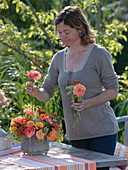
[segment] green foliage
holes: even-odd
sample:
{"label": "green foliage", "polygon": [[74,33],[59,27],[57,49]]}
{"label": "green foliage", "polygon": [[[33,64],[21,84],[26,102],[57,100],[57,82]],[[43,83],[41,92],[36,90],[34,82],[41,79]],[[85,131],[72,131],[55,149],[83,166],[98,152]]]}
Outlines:
{"label": "green foliage", "polygon": [[119,91],[118,95],[116,99],[116,104],[113,108],[117,115],[117,116],[121,116],[128,115],[128,65],[125,69],[125,72],[120,76],[119,77]]}
{"label": "green foliage", "polygon": [[[128,65],[125,69],[125,72],[121,75],[119,77],[119,91],[118,95],[115,100],[112,101],[113,109],[117,117],[119,117],[123,116],[128,115]],[[119,126],[120,130],[118,134],[118,142],[119,140],[122,144],[123,143],[124,133],[124,123],[119,123]]]}
{"label": "green foliage", "polygon": [[[27,94],[25,90],[25,86],[26,80],[25,81],[26,76],[25,76],[28,71],[29,69],[30,71],[31,66],[30,62],[25,58],[22,56],[15,53],[15,55],[12,55],[12,54],[5,51],[1,54],[0,59],[0,73],[1,71],[0,78],[0,89],[4,89],[3,90],[6,94],[6,96],[10,97],[12,101],[10,105],[8,107],[2,106],[0,108],[0,114],[1,120],[0,124],[2,127],[6,127],[6,129],[8,129],[11,118],[16,116],[17,115],[22,114],[23,108],[24,110],[24,105],[25,105],[32,102],[32,97]],[[36,99],[34,99],[34,101],[35,105],[43,105]]]}
{"label": "green foliage", "polygon": [[4,1],[0,0],[0,9],[5,9],[5,10],[9,8],[7,1],[2,0]]}
{"label": "green foliage", "polygon": [[[59,88],[56,92],[53,98],[45,104],[35,99],[33,99],[25,93],[25,81],[24,77],[26,73],[32,69],[35,69],[39,71],[45,76],[52,57],[54,53],[60,49],[58,45],[57,39],[54,34],[54,25],[53,21],[55,16],[58,12],[65,4],[72,5],[77,5],[82,8],[84,13],[93,27],[98,36],[96,42],[106,47],[111,54],[113,58],[113,63],[115,63],[117,55],[122,52],[123,46],[120,40],[127,41],[127,36],[123,33],[128,31],[128,25],[125,21],[125,6],[118,1],[113,0],[108,2],[99,0],[84,0],[80,1],[72,0],[68,1],[64,0],[58,1],[54,1],[50,0],[49,2],[40,0],[38,1],[34,0],[31,2],[28,0],[5,0],[0,3],[1,14],[0,19],[0,41],[1,45],[0,49],[1,53],[0,58],[0,87],[5,91],[6,95],[12,99],[11,104],[7,107],[2,106],[0,109],[1,125],[8,129],[8,125],[10,121],[11,117],[15,117],[16,114],[20,114],[27,105],[32,105],[32,100],[37,107],[39,105],[43,108],[49,113],[57,112],[63,120],[63,114],[61,97]],[[123,74],[119,78],[120,87],[118,97],[112,101],[112,105],[116,113],[116,116],[126,115],[128,108],[128,103],[127,99],[128,95],[127,87],[128,81],[128,72],[127,66]],[[120,12],[122,12],[122,17]]]}
{"label": "green foliage", "polygon": [[117,56],[118,53],[122,53],[121,52],[123,48],[123,45],[118,41],[121,39],[125,39],[123,40],[127,41],[127,38],[124,34],[123,36],[123,31],[126,31],[127,33],[127,24],[121,23],[120,24],[119,20],[114,19],[111,24],[107,25],[104,26],[106,27],[101,30],[103,31],[99,33],[97,41],[102,45],[106,47],[110,53],[114,56]]}

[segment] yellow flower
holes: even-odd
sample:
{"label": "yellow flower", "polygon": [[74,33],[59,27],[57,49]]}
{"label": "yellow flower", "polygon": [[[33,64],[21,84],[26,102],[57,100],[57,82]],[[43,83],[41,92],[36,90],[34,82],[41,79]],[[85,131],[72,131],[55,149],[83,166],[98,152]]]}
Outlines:
{"label": "yellow flower", "polygon": [[33,121],[29,121],[26,123],[27,127],[31,127],[34,126],[34,122]]}
{"label": "yellow flower", "polygon": [[17,128],[16,126],[11,126],[10,128],[10,132],[14,132]]}
{"label": "yellow flower", "polygon": [[36,130],[37,129],[45,127],[43,126],[45,125],[41,122],[37,122],[35,125]]}
{"label": "yellow flower", "polygon": [[40,130],[36,132],[36,137],[39,139],[44,139],[44,132],[43,134],[42,129],[40,129]]}

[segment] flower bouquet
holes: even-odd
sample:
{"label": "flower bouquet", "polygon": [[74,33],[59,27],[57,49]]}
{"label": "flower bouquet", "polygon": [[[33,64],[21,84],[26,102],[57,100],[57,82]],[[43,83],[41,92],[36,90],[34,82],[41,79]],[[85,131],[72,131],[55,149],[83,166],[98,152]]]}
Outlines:
{"label": "flower bouquet", "polygon": [[[29,150],[30,145],[29,147],[30,144],[34,146],[34,143],[31,142],[36,140],[36,143],[41,142],[51,141],[55,141],[60,138],[62,137],[63,131],[62,133],[62,128],[59,124],[56,118],[42,110],[38,110],[34,112],[30,109],[25,109],[24,112],[24,116],[19,116],[13,119],[12,119],[10,127],[10,132],[14,140],[16,140],[22,142],[21,145],[22,148],[22,143],[23,143],[27,140],[28,145],[24,152],[28,152],[27,149],[30,153],[33,152],[31,147]],[[36,150],[36,154],[37,152],[41,151],[40,146],[35,145],[37,146],[32,149]],[[39,147],[38,151],[36,147]]]}
{"label": "flower bouquet", "polygon": [[[66,88],[68,91],[67,95],[70,95],[72,100],[74,100],[74,103],[81,103],[82,101],[83,96],[85,93],[86,89],[87,88],[78,81],[72,81],[73,83],[73,85],[69,86]],[[73,109],[72,111],[74,116],[75,116],[78,121],[78,118],[80,118],[80,112],[77,111]]]}

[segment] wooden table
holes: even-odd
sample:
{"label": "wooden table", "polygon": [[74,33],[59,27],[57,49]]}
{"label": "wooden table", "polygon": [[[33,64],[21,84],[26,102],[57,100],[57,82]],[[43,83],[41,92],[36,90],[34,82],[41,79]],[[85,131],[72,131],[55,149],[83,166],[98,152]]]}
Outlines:
{"label": "wooden table", "polygon": [[65,144],[61,143],[57,143],[53,142],[51,143],[50,144],[50,148],[51,150],[59,152],[65,154],[69,154],[76,157],[87,159],[93,161],[97,162],[96,163],[96,166],[99,167],[108,167],[106,166],[115,167],[121,165],[128,165],[128,160],[123,158],[120,158],[113,156],[96,152],[89,150],[78,148],[73,147],[70,145]]}
{"label": "wooden table", "polygon": [[[123,158],[119,158],[114,156],[109,156],[111,155],[104,154],[97,152],[92,151],[84,149],[77,148],[73,147],[70,145],[61,143],[51,142],[50,145],[50,150],[53,151],[54,151],[65,154],[69,154],[69,155],[90,160],[96,162],[96,166],[99,167],[107,167],[105,166],[115,167],[119,165],[127,165],[128,163],[128,161],[127,160]],[[14,165],[7,163],[1,161],[0,164],[0,169],[4,169],[8,170],[13,169],[20,170],[24,168],[20,167],[16,166],[18,165]]]}

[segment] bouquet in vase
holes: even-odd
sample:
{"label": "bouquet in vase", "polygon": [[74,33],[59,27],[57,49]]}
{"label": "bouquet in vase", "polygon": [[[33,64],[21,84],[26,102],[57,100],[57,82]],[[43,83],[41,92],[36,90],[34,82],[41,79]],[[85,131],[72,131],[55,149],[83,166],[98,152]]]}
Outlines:
{"label": "bouquet in vase", "polygon": [[[62,137],[62,128],[59,123],[57,119],[51,115],[45,112],[47,111],[43,110],[36,110],[35,112],[30,109],[25,109],[24,112],[24,116],[19,116],[11,120],[10,130],[11,136],[12,134],[13,139],[22,142],[24,142],[25,138],[31,138],[34,136],[39,140],[43,140],[45,139],[49,141],[53,141],[57,140],[57,139]],[[56,113],[55,114],[56,116]]]}

